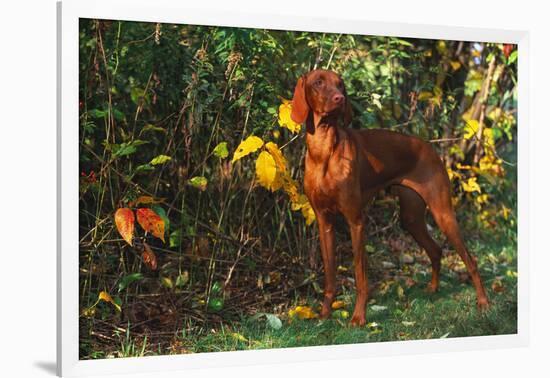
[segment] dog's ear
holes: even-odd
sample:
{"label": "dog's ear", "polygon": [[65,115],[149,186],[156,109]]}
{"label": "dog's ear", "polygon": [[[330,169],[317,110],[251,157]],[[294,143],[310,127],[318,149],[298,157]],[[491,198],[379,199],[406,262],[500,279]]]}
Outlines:
{"label": "dog's ear", "polygon": [[306,76],[304,75],[299,78],[299,79],[296,85],[292,102],[292,107],[291,118],[295,123],[301,124],[305,122],[309,113],[310,109],[306,99],[305,88]]}

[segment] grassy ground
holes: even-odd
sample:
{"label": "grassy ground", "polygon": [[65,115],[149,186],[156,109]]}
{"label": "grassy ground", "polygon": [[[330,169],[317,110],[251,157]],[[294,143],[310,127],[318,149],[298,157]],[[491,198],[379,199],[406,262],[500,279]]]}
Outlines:
{"label": "grassy ground", "polygon": [[[346,312],[351,314],[353,310],[353,285],[345,286],[338,299],[347,304],[333,313],[333,318],[328,320],[289,318],[287,311],[275,314],[283,325],[278,329],[271,327],[265,315],[244,316],[239,320],[213,324],[209,328],[189,321],[172,334],[170,345],[151,343],[147,336],[119,333],[119,347],[91,355],[90,358],[121,357],[166,354],[177,354],[255,349],[280,348],[374,342],[507,334],[517,333],[517,286],[515,248],[511,248],[494,241],[492,245],[486,245],[483,240],[470,241],[471,248],[477,250],[484,249],[494,251],[479,258],[479,265],[492,306],[485,312],[477,311],[475,290],[460,268],[456,269],[457,263],[456,254],[450,253],[444,257],[440,290],[433,295],[425,290],[430,278],[429,270],[419,263],[411,264],[405,271],[409,273],[374,286],[367,312],[367,326],[362,328],[351,327]],[[321,294],[315,297],[296,299],[295,304],[309,305],[314,311],[318,311]],[[351,271],[340,272],[339,277],[351,276]]]}
{"label": "grassy ground", "polygon": [[[189,338],[182,335],[182,345],[187,345],[188,352],[204,352],[251,349],[278,348],[388,341],[504,334],[512,334],[517,332],[517,305],[515,289],[496,295],[491,295],[492,305],[488,311],[481,313],[477,311],[475,292],[469,283],[463,283],[444,281],[444,288],[435,294],[429,294],[419,287],[407,290],[401,299],[395,294],[374,297],[369,307],[367,316],[369,324],[362,328],[351,327],[346,320],[337,318],[324,321],[313,319],[283,321],[283,326],[278,330],[273,329],[261,318],[256,321],[248,320],[239,325],[225,327],[220,330],[196,337]],[[513,280],[503,283],[513,285]],[[352,311],[351,305],[348,311]]]}

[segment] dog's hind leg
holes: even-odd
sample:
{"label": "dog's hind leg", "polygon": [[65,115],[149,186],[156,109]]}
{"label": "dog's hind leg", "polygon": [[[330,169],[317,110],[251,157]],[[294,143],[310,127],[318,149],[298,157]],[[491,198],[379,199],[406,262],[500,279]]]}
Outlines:
{"label": "dog's hind leg", "polygon": [[476,262],[467,249],[462,238],[452,205],[451,199],[450,184],[447,174],[442,164],[440,169],[413,173],[409,178],[402,180],[402,184],[414,189],[424,200],[431,212],[436,223],[452,245],[463,261],[468,271],[476,290],[478,307],[481,309],[488,307],[489,304],[478,269]]}
{"label": "dog's hind leg", "polygon": [[392,192],[399,197],[401,226],[408,231],[418,244],[422,248],[426,251],[430,259],[432,266],[432,273],[431,282],[428,287],[429,292],[434,292],[438,290],[440,272],[442,251],[440,247],[429,234],[426,223],[425,214],[426,216],[426,205],[421,196],[412,189],[402,186],[397,185],[392,188]]}

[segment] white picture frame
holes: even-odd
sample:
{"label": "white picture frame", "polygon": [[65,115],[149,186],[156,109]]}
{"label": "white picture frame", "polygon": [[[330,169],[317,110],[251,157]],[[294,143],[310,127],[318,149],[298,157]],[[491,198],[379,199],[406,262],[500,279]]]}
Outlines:
{"label": "white picture frame", "polygon": [[[210,367],[236,366],[282,362],[337,359],[448,351],[458,351],[527,346],[529,333],[528,230],[528,170],[529,100],[528,96],[529,74],[529,34],[521,31],[373,22],[355,20],[296,17],[275,17],[267,13],[215,12],[177,6],[168,1],[123,0],[107,2],[89,0],[85,1],[64,1],[58,4],[58,80],[57,171],[57,197],[59,206],[57,216],[57,373],[62,376],[74,376],[165,371]],[[78,30],[78,18],[90,18],[202,25],[207,25],[375,35],[513,43],[518,45],[519,56],[518,63],[518,322],[518,332],[514,335],[488,336],[346,345],[196,354],[96,360],[78,360],[78,321],[79,307],[78,284],[78,161]]]}

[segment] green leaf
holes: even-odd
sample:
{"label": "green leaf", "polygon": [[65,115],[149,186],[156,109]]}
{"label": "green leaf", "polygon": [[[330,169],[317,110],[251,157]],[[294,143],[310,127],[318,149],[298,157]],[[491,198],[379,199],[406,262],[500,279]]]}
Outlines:
{"label": "green leaf", "polygon": [[213,153],[218,157],[222,159],[226,158],[228,155],[227,142],[221,142],[214,148]]}
{"label": "green leaf", "polygon": [[178,275],[175,285],[180,288],[185,286],[189,281],[189,273],[187,270]]}
{"label": "green leaf", "polygon": [[112,151],[114,157],[118,157],[131,155],[137,151],[137,147],[146,144],[150,142],[142,140],[137,139],[133,141],[117,144],[109,145]]}
{"label": "green leaf", "polygon": [[281,321],[276,315],[272,314],[266,314],[267,322],[269,326],[273,329],[277,330],[281,328],[282,328],[282,323]]}
{"label": "green leaf", "polygon": [[179,229],[172,232],[169,237],[169,246],[173,248],[181,245],[181,230]]}
{"label": "green leaf", "polygon": [[197,177],[194,177],[189,180],[189,184],[194,187],[202,191],[206,190],[207,184],[208,184],[208,180],[204,177],[200,176],[195,176]]}
{"label": "green leaf", "polygon": [[93,118],[104,118],[108,113],[107,111],[96,109],[92,109],[87,113]]}
{"label": "green leaf", "polygon": [[157,157],[153,158],[150,162],[150,164],[154,166],[157,165],[163,164],[166,162],[171,160],[172,159],[170,156],[162,155],[158,155]]}
{"label": "green leaf", "polygon": [[141,132],[147,132],[151,131],[158,132],[166,133],[166,129],[162,128],[163,127],[156,126],[152,124],[148,124],[143,127]]}
{"label": "green leaf", "polygon": [[155,168],[148,163],[146,164],[145,164],[137,166],[134,172],[135,173],[144,172],[153,171],[154,169]]}
{"label": "green leaf", "polygon": [[116,120],[121,121],[125,119],[125,117],[124,113],[117,109],[112,109],[113,115]]}
{"label": "green leaf", "polygon": [[211,291],[212,294],[216,295],[220,293],[222,288],[220,283],[217,281],[212,284]]}
{"label": "green leaf", "polygon": [[509,65],[514,63],[517,59],[518,55],[518,50],[515,50],[509,55],[507,64]]}
{"label": "green leaf", "polygon": [[141,88],[139,88],[135,87],[131,89],[130,94],[131,99],[134,103],[138,104],[140,100],[144,99],[142,100],[148,101],[145,90]]}
{"label": "green leaf", "polygon": [[126,276],[121,279],[118,286],[118,291],[120,292],[127,288],[131,283],[138,281],[142,279],[143,279],[143,274],[138,272],[139,273],[133,273]]}
{"label": "green leaf", "polygon": [[219,298],[213,298],[209,300],[208,305],[208,309],[213,310],[211,311],[217,312],[223,309],[224,303],[223,299]]}

